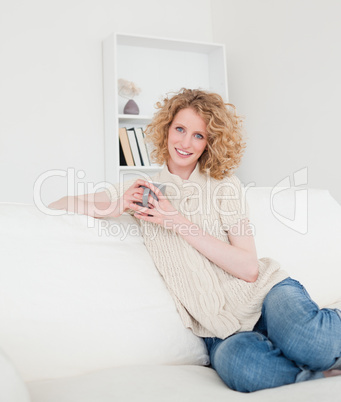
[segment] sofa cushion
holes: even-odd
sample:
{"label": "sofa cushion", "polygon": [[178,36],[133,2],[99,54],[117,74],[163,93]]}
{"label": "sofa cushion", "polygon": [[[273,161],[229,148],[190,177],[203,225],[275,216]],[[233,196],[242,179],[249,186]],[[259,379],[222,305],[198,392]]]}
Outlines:
{"label": "sofa cushion", "polygon": [[142,364],[208,364],[208,358],[204,342],[183,325],[172,300],[144,245],[134,220],[130,215],[124,215],[114,220],[99,220],[80,215],[47,216],[32,205],[0,203],[0,242],[1,248],[0,279],[0,344],[15,363],[25,380],[34,380],[76,375],[109,367]]}
{"label": "sofa cushion", "polygon": [[205,402],[209,401],[220,402],[241,402],[245,401],[262,402],[284,402],[291,401],[308,402],[337,401],[341,391],[341,380],[336,377],[298,383],[248,394],[232,391],[226,386],[213,369],[207,367],[189,366],[135,366],[115,368],[77,377],[29,383],[28,386],[34,402],[111,402],[115,401],[124,402]]}

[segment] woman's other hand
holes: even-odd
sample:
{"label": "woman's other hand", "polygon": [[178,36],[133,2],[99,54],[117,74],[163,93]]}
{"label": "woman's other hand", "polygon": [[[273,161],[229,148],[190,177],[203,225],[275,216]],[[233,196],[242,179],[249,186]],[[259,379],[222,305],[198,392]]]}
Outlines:
{"label": "woman's other hand", "polygon": [[142,187],[138,188],[134,193],[129,208],[135,211],[134,216],[139,219],[158,224],[168,229],[176,230],[177,225],[179,224],[182,216],[180,214],[172,205],[159,189],[151,183],[146,181],[140,180],[139,184],[149,188],[150,190],[154,192],[158,199],[157,200],[149,194],[148,199],[148,207],[143,207],[135,203],[142,202],[144,188]]}

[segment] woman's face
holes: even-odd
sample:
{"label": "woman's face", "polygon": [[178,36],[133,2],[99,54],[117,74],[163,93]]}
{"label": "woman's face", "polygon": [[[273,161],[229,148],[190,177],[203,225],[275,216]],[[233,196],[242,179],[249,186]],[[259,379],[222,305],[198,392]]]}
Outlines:
{"label": "woman's face", "polygon": [[168,167],[171,173],[177,174],[184,179],[188,179],[191,173],[194,169],[199,158],[205,149],[207,144],[207,139],[206,124],[202,117],[197,114],[192,108],[186,108],[179,111],[175,116],[169,128],[168,137],[168,146],[169,156]]}

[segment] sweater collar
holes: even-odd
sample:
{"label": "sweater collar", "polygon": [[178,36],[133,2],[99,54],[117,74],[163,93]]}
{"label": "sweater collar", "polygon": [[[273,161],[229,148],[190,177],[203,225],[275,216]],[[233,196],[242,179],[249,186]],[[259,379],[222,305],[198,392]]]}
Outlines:
{"label": "sweater collar", "polygon": [[160,179],[160,182],[166,183],[169,182],[175,183],[177,186],[181,187],[187,183],[195,183],[199,184],[202,188],[207,185],[207,180],[209,180],[209,176],[210,177],[208,173],[201,173],[199,168],[200,168],[199,162],[198,161],[195,168],[192,172],[190,176],[187,180],[182,179],[180,176],[173,174],[169,171],[167,164],[165,164],[159,175]]}

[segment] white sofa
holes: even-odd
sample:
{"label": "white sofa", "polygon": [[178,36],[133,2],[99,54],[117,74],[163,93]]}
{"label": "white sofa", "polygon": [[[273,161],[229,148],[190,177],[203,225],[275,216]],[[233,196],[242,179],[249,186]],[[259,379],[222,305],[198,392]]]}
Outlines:
{"label": "white sofa", "polygon": [[[48,216],[33,205],[0,203],[0,241],[1,253],[0,278],[0,402],[51,402],[216,401],[304,401],[339,400],[341,393],[341,376],[306,382],[248,394],[238,393],[227,388],[208,364],[207,351],[202,340],[183,327],[173,302],[144,245],[133,218],[126,214],[117,219],[99,220],[80,215]],[[267,256],[278,260],[291,275],[302,282],[319,305],[341,307],[341,207],[326,190],[309,189],[307,211],[304,200],[294,188],[274,194],[271,188],[251,188],[247,192],[251,220],[255,227],[255,237],[259,258]],[[293,216],[295,201],[297,214]]]}

